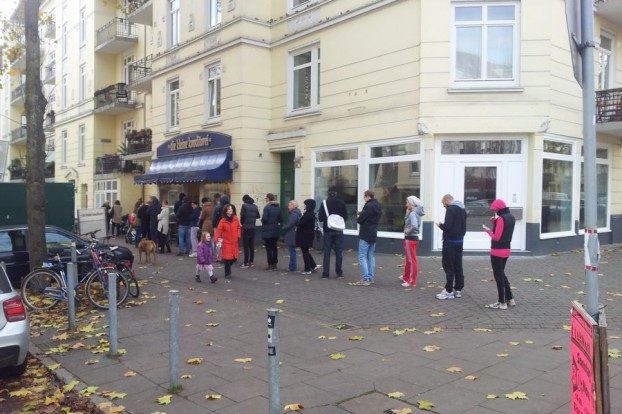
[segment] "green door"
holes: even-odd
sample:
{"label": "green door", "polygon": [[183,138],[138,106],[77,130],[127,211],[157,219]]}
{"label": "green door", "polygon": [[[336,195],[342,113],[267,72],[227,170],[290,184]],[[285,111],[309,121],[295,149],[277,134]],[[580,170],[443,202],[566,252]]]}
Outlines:
{"label": "green door", "polygon": [[288,208],[287,208],[289,201],[293,199],[295,190],[294,185],[295,173],[294,160],[295,152],[288,152],[286,153],[281,153],[281,178],[280,193],[279,197],[283,220],[286,221],[288,216]]}

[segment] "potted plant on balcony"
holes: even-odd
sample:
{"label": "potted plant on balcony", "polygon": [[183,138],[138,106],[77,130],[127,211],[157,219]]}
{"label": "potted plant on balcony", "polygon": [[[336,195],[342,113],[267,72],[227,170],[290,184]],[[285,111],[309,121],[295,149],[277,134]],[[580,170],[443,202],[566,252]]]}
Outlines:
{"label": "potted plant on balcony", "polygon": [[11,162],[8,168],[10,170],[8,171],[14,172],[22,169],[23,168],[22,163],[20,158],[14,158]]}

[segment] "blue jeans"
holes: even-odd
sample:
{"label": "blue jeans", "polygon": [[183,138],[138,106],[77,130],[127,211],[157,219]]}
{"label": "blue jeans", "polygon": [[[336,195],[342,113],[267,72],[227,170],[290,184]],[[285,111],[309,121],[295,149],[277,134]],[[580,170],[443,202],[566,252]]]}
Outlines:
{"label": "blue jeans", "polygon": [[189,226],[179,225],[178,228],[179,247],[179,251],[182,255],[185,251],[186,254],[190,254],[190,249],[191,247],[189,243],[189,232],[190,228]]}
{"label": "blue jeans", "polygon": [[330,257],[331,251],[334,247],[336,261],[335,266],[336,273],[339,278],[343,273],[342,267],[343,257],[342,253],[343,249],[343,232],[337,231],[324,231],[324,245],[323,268],[322,277],[329,277],[330,269]]}
{"label": "blue jeans", "polygon": [[289,270],[294,272],[297,268],[297,257],[296,248],[291,246],[288,246],[289,253],[290,257],[289,264]]}
{"label": "blue jeans", "polygon": [[359,238],[359,264],[361,269],[363,282],[364,281],[374,282],[375,260],[375,251],[376,243],[369,243]]}

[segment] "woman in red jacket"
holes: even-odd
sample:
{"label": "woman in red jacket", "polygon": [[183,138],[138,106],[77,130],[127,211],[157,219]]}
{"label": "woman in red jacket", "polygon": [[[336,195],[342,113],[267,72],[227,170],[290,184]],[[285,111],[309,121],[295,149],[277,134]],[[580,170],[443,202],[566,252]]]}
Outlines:
{"label": "woman in red jacket", "polygon": [[232,205],[228,204],[223,207],[223,215],[217,227],[215,237],[216,242],[220,244],[221,256],[224,263],[225,273],[225,279],[231,279],[231,265],[236,261],[239,256],[239,241],[241,234],[241,226],[238,217],[233,214],[233,209]]}

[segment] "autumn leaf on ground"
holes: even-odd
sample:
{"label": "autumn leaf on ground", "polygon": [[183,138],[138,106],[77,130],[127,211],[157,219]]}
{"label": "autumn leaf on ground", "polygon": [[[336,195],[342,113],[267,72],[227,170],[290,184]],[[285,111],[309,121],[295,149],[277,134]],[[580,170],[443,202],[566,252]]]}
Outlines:
{"label": "autumn leaf on ground", "polygon": [[67,332],[65,332],[65,333],[53,336],[52,335],[52,340],[67,340],[68,338],[69,337]]}
{"label": "autumn leaf on ground", "polygon": [[558,345],[554,345],[550,347],[554,350],[562,350],[562,346]]}
{"label": "autumn leaf on ground", "polygon": [[404,394],[402,392],[396,391],[397,392],[392,392],[387,394],[388,397],[393,398],[400,398],[404,397]]}
{"label": "autumn leaf on ground", "polygon": [[435,345],[430,345],[423,347],[423,350],[427,352],[432,352],[442,349],[439,346]]}
{"label": "autumn leaf on ground", "polygon": [[203,358],[191,358],[187,360],[187,363],[193,365],[197,365],[202,364],[203,360]]}
{"label": "autumn leaf on ground", "polygon": [[214,313],[217,311],[213,309],[208,309],[204,312],[208,314]]}
{"label": "autumn leaf on ground", "polygon": [[486,328],[474,328],[473,331],[478,332],[492,332],[492,329]]}
{"label": "autumn leaf on ground", "polygon": [[328,356],[333,360],[337,360],[344,359],[345,357],[345,355],[340,353],[335,353]]}
{"label": "autumn leaf on ground", "polygon": [[74,380],[63,386],[62,391],[65,393],[67,393],[73,390],[75,386],[79,384],[79,381],[76,381]]}
{"label": "autumn leaf on ground", "polygon": [[13,398],[14,397],[21,397],[26,396],[32,394],[32,392],[24,388],[21,389],[16,391],[14,391],[9,393],[9,397]]}
{"label": "autumn leaf on ground", "polygon": [[348,338],[351,341],[360,341],[364,339],[364,337],[362,336],[352,336]]}
{"label": "autumn leaf on ground", "polygon": [[215,327],[219,326],[219,323],[209,323],[207,324],[206,325],[206,326],[211,327]]}
{"label": "autumn leaf on ground", "polygon": [[172,395],[170,394],[158,398],[157,397],[156,402],[161,405],[167,405],[171,403]]}
{"label": "autumn leaf on ground", "polygon": [[222,396],[218,394],[207,394],[206,396],[205,394],[205,399],[208,400],[218,400],[222,398]]}
{"label": "autumn leaf on ground", "polygon": [[405,332],[405,330],[401,329],[403,330],[396,330],[393,332],[394,336],[399,336],[404,334]]}
{"label": "autumn leaf on ground", "polygon": [[615,348],[612,348],[608,350],[608,356],[611,358],[619,358],[621,357],[620,350]]}
{"label": "autumn leaf on ground", "polygon": [[128,394],[124,393],[109,391],[103,391],[105,392],[101,392],[101,395],[108,398],[112,400],[117,399],[121,399],[123,398]]}
{"label": "autumn leaf on ground", "polygon": [[386,326],[379,328],[379,331],[389,331],[391,330],[389,326]]}
{"label": "autumn leaf on ground", "polygon": [[124,373],[124,377],[133,377],[137,375],[137,373],[133,371],[126,371],[128,372]]}
{"label": "autumn leaf on ground", "polygon": [[393,408],[386,412],[388,414],[411,414],[412,412],[413,411],[409,408]]}
{"label": "autumn leaf on ground", "polygon": [[493,394],[489,394],[485,397],[488,399],[497,399],[498,397],[497,395]]}
{"label": "autumn leaf on ground", "polygon": [[284,299],[279,299],[275,301],[276,304],[280,304],[284,303]]}
{"label": "autumn leaf on ground", "polygon": [[427,411],[431,411],[431,410],[434,406],[434,404],[432,402],[424,400],[419,400],[418,402],[417,400],[418,407],[419,409]]}
{"label": "autumn leaf on ground", "polygon": [[95,359],[90,359],[92,360],[88,360],[83,364],[88,365],[93,365],[99,363],[99,360]]}
{"label": "autumn leaf on ground", "polygon": [[304,408],[303,404],[301,403],[293,403],[295,404],[291,404],[285,405],[284,410],[284,412],[293,411],[298,411]]}
{"label": "autumn leaf on ground", "polygon": [[60,362],[59,364],[53,364],[48,366],[47,368],[51,371],[53,371],[57,369],[61,366]]}
{"label": "autumn leaf on ground", "polygon": [[99,387],[97,386],[89,386],[91,387],[87,387],[81,390],[80,393],[82,395],[90,396],[92,394],[96,392]]}
{"label": "autumn leaf on ground", "polygon": [[565,330],[570,331],[571,329],[570,325],[562,325],[562,329]]}
{"label": "autumn leaf on ground", "polygon": [[497,357],[504,358],[506,358],[510,355],[507,353],[499,353],[501,354],[496,354]]}
{"label": "autumn leaf on ground", "polygon": [[326,336],[322,335],[318,336],[318,339],[326,339]]}
{"label": "autumn leaf on ground", "polygon": [[519,342],[511,341],[513,342],[509,342],[510,345],[515,346],[519,345],[521,343]]}
{"label": "autumn leaf on ground", "polygon": [[103,414],[113,414],[124,413],[125,411],[125,407],[123,406],[115,406],[117,407],[112,407]]}
{"label": "autumn leaf on ground", "polygon": [[181,375],[181,379],[191,379],[192,377],[192,375],[190,374],[183,374],[185,375]]}
{"label": "autumn leaf on ground", "polygon": [[423,333],[427,335],[435,334],[443,331],[443,329],[439,327],[436,327],[431,330],[424,331]]}
{"label": "autumn leaf on ground", "polygon": [[44,404],[50,406],[48,405],[55,404],[60,404],[63,399],[64,399],[64,395],[59,393],[51,396],[46,396]]}
{"label": "autumn leaf on ground", "polygon": [[535,342],[531,340],[525,340],[524,343],[528,344],[532,344]]}
{"label": "autumn leaf on ground", "polygon": [[524,400],[528,400],[528,398],[526,394],[522,392],[518,391],[515,391],[517,392],[506,394],[505,393],[505,397],[512,400],[520,399]]}
{"label": "autumn leaf on ground", "polygon": [[464,378],[468,380],[473,380],[473,381],[478,379],[479,378],[473,375],[469,375]]}
{"label": "autumn leaf on ground", "polygon": [[238,358],[233,361],[243,363],[251,362],[252,360],[252,358]]}
{"label": "autumn leaf on ground", "polygon": [[451,373],[455,373],[462,372],[462,368],[458,367],[450,367],[445,370]]}
{"label": "autumn leaf on ground", "polygon": [[441,312],[438,313],[430,314],[431,317],[440,317],[445,315],[445,313]]}

